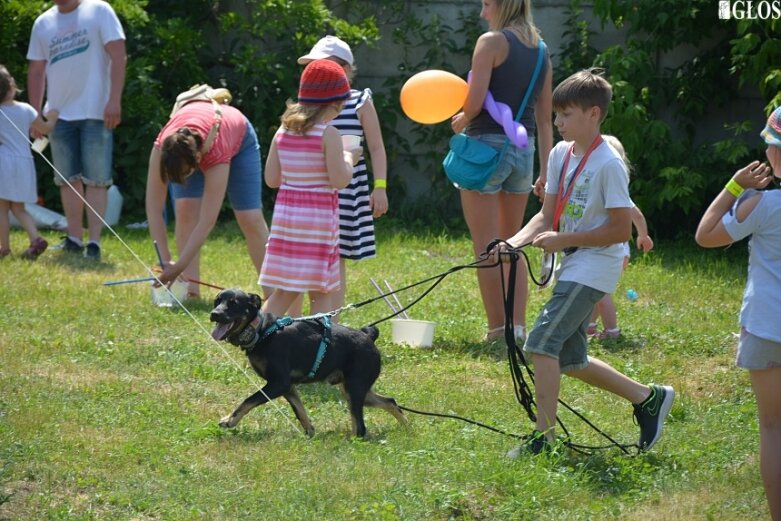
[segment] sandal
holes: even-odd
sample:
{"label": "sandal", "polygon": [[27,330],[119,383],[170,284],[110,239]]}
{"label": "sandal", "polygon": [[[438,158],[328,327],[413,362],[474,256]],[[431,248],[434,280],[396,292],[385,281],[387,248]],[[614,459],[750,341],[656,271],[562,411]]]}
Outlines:
{"label": "sandal", "polygon": [[48,242],[44,238],[39,236],[34,239],[30,244],[27,250],[24,251],[21,255],[22,258],[30,260],[34,260],[48,248]]}
{"label": "sandal", "polygon": [[597,323],[595,322],[591,322],[588,324],[587,331],[587,337],[590,338],[594,337],[598,335],[597,327]]}
{"label": "sandal", "polygon": [[621,333],[619,328],[615,328],[611,329],[607,329],[600,332],[597,336],[599,340],[612,339],[617,339],[620,337]]}
{"label": "sandal", "polygon": [[500,327],[489,329],[486,334],[483,340],[489,342],[501,339],[503,336],[504,326],[500,326]]}
{"label": "sandal", "polygon": [[526,330],[525,326],[521,325],[514,325],[514,335],[515,339],[520,341],[521,343],[525,343],[526,337]]}

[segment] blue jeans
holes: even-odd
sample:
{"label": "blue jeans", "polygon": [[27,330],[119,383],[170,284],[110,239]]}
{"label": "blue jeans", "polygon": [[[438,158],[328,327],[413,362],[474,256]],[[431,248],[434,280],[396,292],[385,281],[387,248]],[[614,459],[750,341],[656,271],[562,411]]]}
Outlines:
{"label": "blue jeans", "polygon": [[[247,120],[247,131],[238,152],[231,160],[229,168],[229,176],[227,188],[227,192],[232,208],[237,211],[258,209],[262,208],[262,171],[260,149],[255,131],[251,124]],[[187,198],[202,198],[204,190],[204,173],[197,169],[193,174],[186,178],[184,184],[170,183],[171,192],[174,199]]]}
{"label": "blue jeans", "polygon": [[[60,119],[49,136],[52,149],[53,164],[62,176],[69,181],[81,181],[85,186],[107,187],[112,185],[112,167],[113,131],[106,128],[102,120],[79,120],[69,121]],[[56,186],[63,186],[66,182],[55,172],[54,181]]]}

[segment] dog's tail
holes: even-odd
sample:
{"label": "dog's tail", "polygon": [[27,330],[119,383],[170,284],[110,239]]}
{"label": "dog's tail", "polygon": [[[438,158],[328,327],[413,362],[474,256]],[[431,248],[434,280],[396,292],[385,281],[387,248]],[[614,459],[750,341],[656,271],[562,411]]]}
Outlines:
{"label": "dog's tail", "polygon": [[373,326],[365,326],[360,330],[363,332],[368,335],[371,339],[372,341],[376,341],[379,336],[379,329],[375,326],[371,325]]}

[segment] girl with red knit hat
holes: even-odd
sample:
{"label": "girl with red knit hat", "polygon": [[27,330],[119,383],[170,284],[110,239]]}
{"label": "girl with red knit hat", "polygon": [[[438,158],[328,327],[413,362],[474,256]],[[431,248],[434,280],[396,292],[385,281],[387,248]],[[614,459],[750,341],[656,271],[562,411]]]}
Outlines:
{"label": "girl with red knit hat", "polygon": [[265,169],[265,183],[272,188],[279,188],[275,203],[268,245],[259,280],[263,288],[272,288],[273,292],[263,306],[264,311],[279,315],[283,315],[300,293],[308,292],[310,301],[310,313],[330,311],[336,306],[335,295],[340,286],[339,245],[338,190],[348,185],[352,177],[353,166],[361,156],[362,148],[344,150],[339,131],[328,123],[339,114],[345,101],[350,95],[350,85],[342,67],[332,61],[321,59],[308,63],[301,76],[297,103],[290,102],[281,118],[282,125],[272,141]]}

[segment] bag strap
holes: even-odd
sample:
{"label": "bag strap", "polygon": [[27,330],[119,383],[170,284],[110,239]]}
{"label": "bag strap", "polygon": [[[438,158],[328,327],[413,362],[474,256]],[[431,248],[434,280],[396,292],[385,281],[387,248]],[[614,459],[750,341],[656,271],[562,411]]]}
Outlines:
{"label": "bag strap", "polygon": [[221,124],[222,112],[220,105],[213,99],[211,100],[214,110],[214,121],[204,142],[202,148],[202,154],[204,155],[208,153],[212,146],[215,140]]}
{"label": "bag strap", "polygon": [[[529,99],[539,76],[542,66],[544,56],[545,42],[540,38],[538,50],[537,62],[528,86],[514,121],[518,123],[524,112]],[[500,163],[510,143],[509,136],[506,140],[500,153],[499,161]]]}

